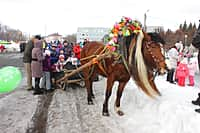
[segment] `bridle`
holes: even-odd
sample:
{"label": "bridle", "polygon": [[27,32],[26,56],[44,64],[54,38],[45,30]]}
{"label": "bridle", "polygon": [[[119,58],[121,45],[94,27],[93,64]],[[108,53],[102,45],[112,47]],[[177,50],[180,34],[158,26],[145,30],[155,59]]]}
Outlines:
{"label": "bridle", "polygon": [[158,58],[158,56],[154,55],[152,49],[153,49],[150,45],[154,43],[157,43],[153,41],[148,41],[144,43],[144,48],[146,48],[148,52],[151,56],[156,64],[156,69],[155,67],[152,71],[152,69],[150,70],[154,73],[153,76],[153,81],[155,79],[156,75],[158,75],[160,68],[159,66],[160,62],[166,61],[165,60],[164,56],[163,54],[163,58]]}

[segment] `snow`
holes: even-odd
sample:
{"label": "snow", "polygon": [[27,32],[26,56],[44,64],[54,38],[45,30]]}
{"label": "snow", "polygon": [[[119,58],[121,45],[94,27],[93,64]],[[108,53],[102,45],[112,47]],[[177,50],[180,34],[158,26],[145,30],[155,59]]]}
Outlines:
{"label": "snow", "polygon": [[[166,81],[166,75],[156,77],[155,82],[162,95],[162,96],[152,99],[145,95],[141,90],[137,88],[133,80],[129,81],[124,90],[121,101],[121,108],[125,114],[124,116],[118,116],[114,110],[114,103],[116,96],[118,82],[114,84],[112,96],[110,98],[109,105],[110,117],[105,117],[101,115],[103,101],[105,96],[106,79],[101,77],[99,81],[93,84],[95,96],[94,105],[87,105],[87,99],[86,90],[82,88],[78,88],[74,89],[69,87],[66,91],[56,90],[52,97],[51,103],[49,103],[48,108],[44,108],[44,114],[49,113],[46,122],[46,133],[57,133],[55,132],[63,133],[67,132],[68,133],[200,133],[200,113],[196,113],[194,110],[200,107],[192,104],[191,101],[196,99],[200,90],[200,75],[198,72],[195,76],[195,87],[187,86],[189,80],[187,79],[185,87],[181,87],[176,84],[172,84]],[[32,93],[25,90],[25,77],[24,77],[18,89],[8,94],[0,94],[0,115],[1,119],[0,124],[0,131],[5,133],[26,132],[31,127],[33,116],[36,114],[38,106],[42,100],[49,98],[47,95],[41,96],[33,96]],[[15,64],[21,68],[23,74],[24,72],[21,53],[12,53],[10,54],[0,54],[0,59],[3,63],[0,67]],[[1,57],[5,56],[5,58]]]}
{"label": "snow", "polygon": [[19,44],[15,43],[11,43],[11,44],[4,45],[6,49],[4,50],[7,52],[19,52],[20,50]]}
{"label": "snow", "polygon": [[186,86],[184,87],[179,86],[176,84],[172,84],[166,81],[166,75],[160,76],[155,79],[156,84],[158,88],[162,94],[162,96],[155,99],[152,99],[146,96],[142,91],[137,88],[132,80],[130,80],[125,89],[122,100],[122,108],[125,113],[121,120],[122,126],[126,133],[132,133],[130,132],[139,133],[191,133],[200,132],[200,114],[195,112],[194,110],[199,107],[192,104],[191,103],[192,100],[196,100],[197,96],[200,91],[199,86],[199,81],[200,75],[195,75],[195,83],[196,83],[194,87],[187,86],[188,81],[186,81]]}

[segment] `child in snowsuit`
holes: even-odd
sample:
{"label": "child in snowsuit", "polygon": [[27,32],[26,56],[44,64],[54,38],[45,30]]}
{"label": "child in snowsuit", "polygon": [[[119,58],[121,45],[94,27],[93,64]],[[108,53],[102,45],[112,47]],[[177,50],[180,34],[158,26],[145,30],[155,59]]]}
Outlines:
{"label": "child in snowsuit", "polygon": [[189,86],[194,86],[194,79],[195,73],[197,69],[197,65],[196,61],[193,61],[191,59],[188,65],[189,73]]}
{"label": "child in snowsuit", "polygon": [[50,51],[49,50],[45,50],[44,56],[45,54],[45,59],[43,61],[43,73],[44,71],[43,76],[40,83],[42,84],[40,84],[41,88],[45,88],[47,92],[50,92],[54,90],[52,89],[51,88],[51,78],[50,74],[51,68],[50,55]]}
{"label": "child in snowsuit", "polygon": [[185,86],[185,80],[188,75],[187,58],[186,60],[186,58],[182,60],[179,64],[176,71],[177,71],[177,76],[176,74],[178,81],[178,85],[183,86]]}

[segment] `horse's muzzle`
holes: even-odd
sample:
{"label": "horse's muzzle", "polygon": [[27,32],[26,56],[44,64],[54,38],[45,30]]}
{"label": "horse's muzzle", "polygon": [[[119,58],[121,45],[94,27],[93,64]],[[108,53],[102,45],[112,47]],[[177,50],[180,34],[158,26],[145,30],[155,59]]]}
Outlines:
{"label": "horse's muzzle", "polygon": [[167,66],[166,66],[162,68],[160,68],[158,74],[161,75],[167,74],[165,73],[169,70]]}

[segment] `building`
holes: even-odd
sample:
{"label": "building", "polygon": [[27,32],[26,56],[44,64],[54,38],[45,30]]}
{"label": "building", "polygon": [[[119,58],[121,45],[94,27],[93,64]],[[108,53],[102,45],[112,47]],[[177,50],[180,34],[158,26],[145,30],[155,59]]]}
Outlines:
{"label": "building", "polygon": [[[100,27],[80,27],[77,29],[76,40],[77,38],[77,43],[78,43],[84,40],[85,39],[87,39],[91,41],[102,41],[106,42],[103,39],[109,34],[110,30],[110,28]],[[160,26],[147,26],[147,32],[155,32],[160,33],[158,32],[164,31],[164,27]]]}
{"label": "building", "polygon": [[61,41],[62,39],[62,35],[57,34],[59,33],[54,33],[52,34],[51,34],[46,37],[45,38],[46,41],[48,42],[52,41],[59,40]]}
{"label": "building", "polygon": [[83,41],[85,39],[87,39],[91,41],[102,41],[103,37],[107,34],[108,34],[110,30],[109,28],[99,27],[79,27],[77,30],[77,43]]}
{"label": "building", "polygon": [[147,32],[154,32],[158,33],[164,31],[164,27],[162,26],[147,26]]}

